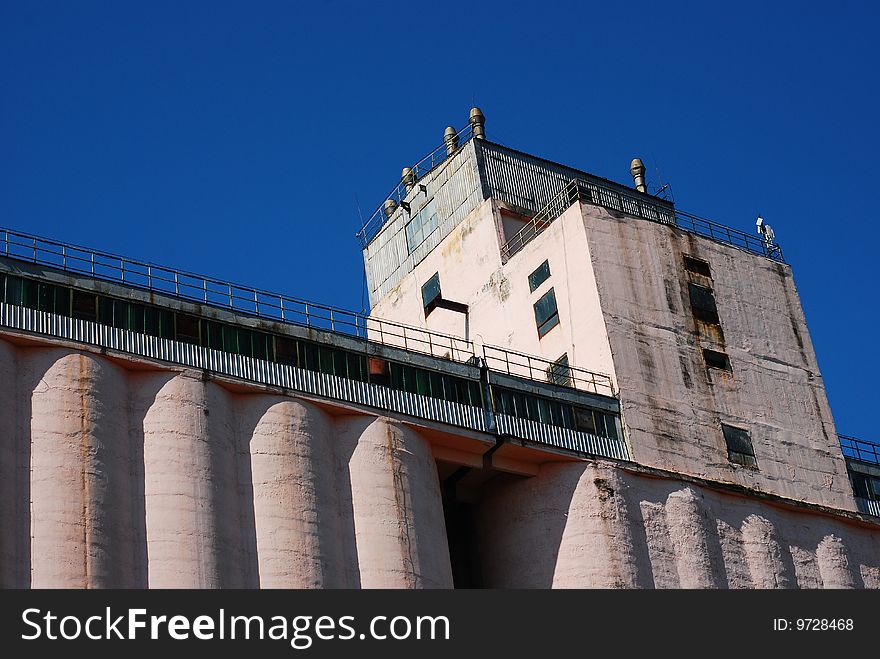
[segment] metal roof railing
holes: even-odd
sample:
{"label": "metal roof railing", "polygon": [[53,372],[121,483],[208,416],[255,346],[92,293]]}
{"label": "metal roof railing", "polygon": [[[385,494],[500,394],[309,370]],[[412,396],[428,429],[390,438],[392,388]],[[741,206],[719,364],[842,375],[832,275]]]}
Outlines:
{"label": "metal roof railing", "polygon": [[880,444],[844,435],[838,435],[843,454],[847,458],[863,462],[880,465]]}
{"label": "metal roof railing", "polygon": [[[2,243],[0,255],[106,281],[208,305],[263,319],[353,336],[384,345],[463,363],[476,363],[477,354],[473,341],[396,322],[378,319],[364,314],[229,282],[32,235],[10,229],[0,228]],[[497,347],[483,346],[482,355],[488,368],[526,379],[612,396],[614,392],[610,377],[567,365],[564,374],[548,360]]]}
{"label": "metal roof railing", "polygon": [[[382,203],[366,221],[356,235],[363,247],[370,243],[380,231],[388,219],[385,215],[384,208],[385,202],[390,200],[395,202],[398,206],[406,199],[408,192],[402,177],[396,185],[384,199]],[[449,158],[445,142],[410,167],[412,168],[416,182]],[[469,124],[455,133],[459,149],[472,138],[473,134],[472,126]]]}
{"label": "metal roof railing", "polygon": [[486,344],[483,348],[484,359],[489,370],[503,373],[535,381],[540,381],[597,394],[615,397],[616,393],[612,379],[609,375],[590,371],[586,369],[556,362],[544,358]]}
{"label": "metal roof railing", "polygon": [[3,242],[1,255],[99,279],[209,305],[264,319],[355,336],[385,345],[466,363],[475,357],[473,342],[458,337],[368,316],[364,314],[158,265],[144,262],[84,247],[43,238],[9,229],[0,228]]}
{"label": "metal roof railing", "polygon": [[679,210],[663,212],[648,200],[643,200],[637,195],[625,195],[589,182],[573,178],[557,195],[500,248],[504,263],[521,250],[577,201],[599,205],[663,224],[674,226],[685,231],[777,261],[784,262],[781,249],[778,245],[758,237]]}

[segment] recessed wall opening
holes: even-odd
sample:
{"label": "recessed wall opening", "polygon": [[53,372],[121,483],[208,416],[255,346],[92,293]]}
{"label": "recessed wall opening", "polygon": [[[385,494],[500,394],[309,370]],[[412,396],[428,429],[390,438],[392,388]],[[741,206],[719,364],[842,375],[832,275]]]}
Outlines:
{"label": "recessed wall opening", "polygon": [[715,368],[731,372],[732,370],[729,357],[726,353],[710,349],[705,348],[702,350],[704,359],[708,368]]}
{"label": "recessed wall opening", "polygon": [[684,255],[683,259],[684,261],[684,266],[687,271],[707,277],[711,277],[711,273],[709,264],[707,261],[690,256]]}
{"label": "recessed wall opening", "polygon": [[505,482],[520,480],[525,477],[486,468],[475,468],[438,460],[437,467],[442,497],[446,530],[454,588],[485,588],[482,547],[480,542],[481,506],[488,491]]}

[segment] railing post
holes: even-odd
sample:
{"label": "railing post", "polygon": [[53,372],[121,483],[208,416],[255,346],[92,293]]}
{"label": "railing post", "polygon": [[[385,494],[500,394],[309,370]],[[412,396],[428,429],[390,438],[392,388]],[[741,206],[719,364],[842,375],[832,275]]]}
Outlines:
{"label": "railing post", "polygon": [[174,271],[175,294],[175,295],[179,296],[179,273],[176,271]]}
{"label": "railing post", "polygon": [[311,321],[309,311],[309,307],[308,302],[304,303],[304,309],[306,320],[306,325],[307,327],[311,327]]}
{"label": "railing post", "polygon": [[33,240],[33,257],[34,263],[37,263],[37,240],[35,237]]}
{"label": "railing post", "polygon": [[95,273],[95,256],[94,252],[91,252],[90,255],[91,269],[91,273],[94,277]]}
{"label": "railing post", "polygon": [[152,270],[150,265],[148,265],[147,268],[148,282],[148,286],[151,291],[153,289],[152,278]]}
{"label": "railing post", "polygon": [[123,257],[120,261],[121,267],[120,266],[121,274],[121,280],[124,284],[125,280],[125,260]]}
{"label": "railing post", "polygon": [[329,311],[331,331],[335,331],[335,323],[333,310],[332,307]]}
{"label": "railing post", "polygon": [[227,284],[228,288],[229,308],[234,309],[233,295],[232,290],[232,286],[231,284]]}
{"label": "railing post", "polygon": [[259,304],[258,293],[255,288],[254,293],[255,311],[256,315],[260,316]]}
{"label": "railing post", "polygon": [[208,296],[207,281],[204,277],[203,282],[204,300],[206,304],[208,301]]}
{"label": "railing post", "polygon": [[285,320],[284,300],[283,296],[279,296],[281,313],[281,317],[282,321]]}

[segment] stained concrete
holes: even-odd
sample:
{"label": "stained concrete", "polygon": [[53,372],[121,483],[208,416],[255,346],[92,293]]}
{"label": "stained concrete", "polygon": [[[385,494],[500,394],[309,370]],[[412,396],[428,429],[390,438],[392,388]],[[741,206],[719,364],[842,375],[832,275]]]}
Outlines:
{"label": "stained concrete", "polygon": [[[453,584],[433,435],[403,420],[267,392],[260,387],[216,382],[201,372],[173,370],[139,359],[124,362],[70,346],[22,347],[0,339],[0,365],[5,376],[0,387],[3,487],[0,568],[5,587],[345,587],[448,588]],[[494,478],[481,488],[473,504],[484,585],[492,587],[753,588],[880,588],[880,526],[826,509],[734,493],[721,484],[694,481],[609,461],[546,462],[529,477]]]}
{"label": "stained concrete", "polygon": [[685,588],[876,588],[880,557],[880,535],[878,527],[725,493],[696,484],[651,477],[599,461],[564,465],[545,465],[535,478],[496,484],[480,507],[480,537],[486,586],[498,588],[594,587]]}

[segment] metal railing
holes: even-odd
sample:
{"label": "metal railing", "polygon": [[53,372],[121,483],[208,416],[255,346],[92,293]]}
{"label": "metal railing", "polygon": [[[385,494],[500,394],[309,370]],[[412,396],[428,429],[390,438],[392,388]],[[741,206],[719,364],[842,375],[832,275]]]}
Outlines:
{"label": "metal railing", "polygon": [[683,211],[668,209],[654,204],[635,195],[627,195],[591,182],[573,179],[543,208],[512,237],[502,245],[501,252],[503,263],[508,260],[543,231],[577,201],[599,205],[663,224],[673,225],[680,229],[759,255],[784,263],[781,247],[759,237],[748,234]]}
{"label": "metal railing", "polygon": [[729,245],[742,249],[751,253],[763,256],[780,262],[784,262],[781,248],[775,243],[766,240],[758,236],[739,231],[686,212],[676,210],[675,215],[677,228]]}
{"label": "metal railing", "polygon": [[561,364],[547,359],[494,346],[484,345],[483,352],[486,365],[490,370],[535,381],[547,382],[555,385],[608,396],[617,396],[611,376],[566,364]]}
{"label": "metal railing", "polygon": [[863,462],[875,464],[880,464],[880,444],[844,435],[838,435],[843,454],[845,457]]}
{"label": "metal railing", "polygon": [[[405,200],[408,193],[403,179],[402,178],[385,198],[382,203],[366,221],[356,235],[364,248],[377,235],[388,219],[384,213],[384,203],[389,200],[394,201],[398,206]],[[427,155],[411,166],[416,182],[450,157],[447,153],[447,148],[445,142]],[[472,126],[469,124],[457,132],[456,137],[459,149],[473,137]]]}
{"label": "metal railing", "polygon": [[385,345],[466,363],[475,356],[473,343],[462,338],[390,321],[377,319],[364,314],[241,285],[176,269],[143,262],[83,247],[47,239],[9,229],[0,229],[3,238],[2,252],[5,256],[146,290],[201,303],[264,319],[355,336]]}

